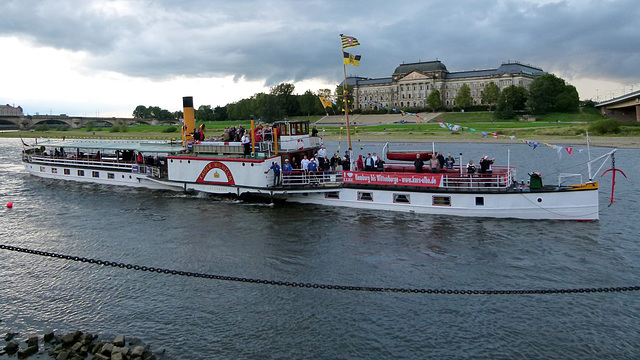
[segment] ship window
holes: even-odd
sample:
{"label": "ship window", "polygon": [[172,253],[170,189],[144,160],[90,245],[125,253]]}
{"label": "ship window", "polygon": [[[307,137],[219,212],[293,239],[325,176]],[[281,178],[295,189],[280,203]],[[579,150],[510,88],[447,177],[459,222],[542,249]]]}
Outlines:
{"label": "ship window", "polygon": [[52,168],[51,171],[53,174],[57,174],[57,168]]}
{"label": "ship window", "polygon": [[84,176],[84,170],[78,170],[77,173],[78,176]]}
{"label": "ship window", "polygon": [[476,197],[475,200],[476,206],[484,206],[484,197]]}
{"label": "ship window", "polygon": [[46,171],[44,166],[40,166],[40,172],[45,172]]}
{"label": "ship window", "polygon": [[409,204],[410,202],[410,195],[408,194],[393,194],[394,198],[394,203],[405,203]]}
{"label": "ship window", "polygon": [[70,169],[63,169],[64,174],[66,175],[70,175]]}
{"label": "ship window", "polygon": [[114,179],[115,177],[113,173],[108,173],[107,176],[108,179]]}
{"label": "ship window", "polygon": [[330,199],[339,199],[339,192],[335,191],[333,192],[329,192],[325,193],[325,198]]}
{"label": "ship window", "polygon": [[358,192],[358,200],[361,201],[373,201],[373,197],[372,193],[368,192]]}
{"label": "ship window", "polygon": [[433,196],[432,199],[432,205],[437,206],[451,206],[451,197],[449,196]]}
{"label": "ship window", "polygon": [[99,171],[92,171],[92,177],[97,178],[99,178]]}

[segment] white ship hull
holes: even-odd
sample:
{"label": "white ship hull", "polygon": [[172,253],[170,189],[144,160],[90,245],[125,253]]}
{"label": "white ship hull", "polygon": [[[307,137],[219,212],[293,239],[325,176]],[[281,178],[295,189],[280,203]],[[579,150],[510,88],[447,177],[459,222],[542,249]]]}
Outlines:
{"label": "white ship hull", "polygon": [[[571,220],[591,221],[599,219],[598,192],[597,188],[586,190],[530,192],[487,193],[417,192],[340,188],[334,192],[324,193],[315,192],[287,194],[278,198],[291,202],[387,211],[410,212],[424,214],[473,217],[500,218]],[[371,194],[364,197],[368,200],[362,200],[362,193]],[[403,202],[397,202],[399,194]],[[449,205],[437,204],[449,202]],[[434,198],[438,199],[434,205]]]}
{"label": "white ship hull", "polygon": [[78,167],[70,165],[56,164],[49,164],[43,162],[39,163],[25,163],[25,169],[32,175],[43,178],[90,183],[119,186],[123,186],[161,190],[182,191],[183,188],[181,184],[162,181],[149,177],[146,173],[139,173],[135,172],[130,168],[126,170],[108,169],[96,166],[92,167]]}

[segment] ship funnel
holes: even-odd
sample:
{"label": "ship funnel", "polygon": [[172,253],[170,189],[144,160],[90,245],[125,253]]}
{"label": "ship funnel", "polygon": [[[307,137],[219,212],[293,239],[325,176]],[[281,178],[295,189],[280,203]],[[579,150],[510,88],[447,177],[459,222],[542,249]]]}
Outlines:
{"label": "ship funnel", "polygon": [[195,120],[193,102],[193,97],[189,96],[187,97],[183,97],[183,117],[184,121],[183,132],[183,140],[185,147],[187,141],[194,140],[193,135],[195,128]]}

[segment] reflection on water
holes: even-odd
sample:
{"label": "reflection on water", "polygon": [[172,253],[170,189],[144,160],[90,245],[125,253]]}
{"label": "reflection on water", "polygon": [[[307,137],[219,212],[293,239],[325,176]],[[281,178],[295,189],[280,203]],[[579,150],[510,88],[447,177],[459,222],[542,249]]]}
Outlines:
{"label": "reflection on water", "polygon": [[[464,218],[289,204],[264,205],[213,199],[207,196],[170,193],[47,180],[29,176],[20,165],[20,139],[0,139],[0,203],[14,202],[14,209],[0,208],[0,242],[4,244],[125,263],[223,275],[289,281],[361,286],[455,289],[525,289],[636,286],[640,255],[636,220],[638,190],[631,185],[640,172],[634,165],[638,150],[619,150],[616,163],[630,178],[618,182],[619,204],[606,208],[610,177],[601,178],[601,221],[591,223]],[[0,251],[0,332],[42,333],[48,329],[67,331],[78,329],[103,334],[127,333],[141,338],[153,347],[167,347],[178,359],[297,358],[597,358],[606,353],[613,358],[638,358],[637,334],[640,330],[637,293],[497,296],[462,296],[344,292],[207,280],[133,271]],[[490,153],[503,165],[509,148],[511,161],[521,167],[520,176],[540,170],[549,184],[563,167],[577,167],[586,159],[578,156],[558,158],[554,150],[532,149],[522,145],[443,144],[443,152],[463,153],[465,157]],[[381,151],[367,143],[365,151]],[[172,348],[176,341],[182,345],[180,351]]]}

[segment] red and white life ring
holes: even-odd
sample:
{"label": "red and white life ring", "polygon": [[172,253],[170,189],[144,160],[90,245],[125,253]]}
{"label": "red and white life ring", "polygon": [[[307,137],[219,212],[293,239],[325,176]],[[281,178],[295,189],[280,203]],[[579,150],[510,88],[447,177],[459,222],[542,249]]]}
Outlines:
{"label": "red and white life ring", "polygon": [[297,140],[298,146],[298,150],[300,150],[304,149],[304,143],[303,139],[299,139]]}

